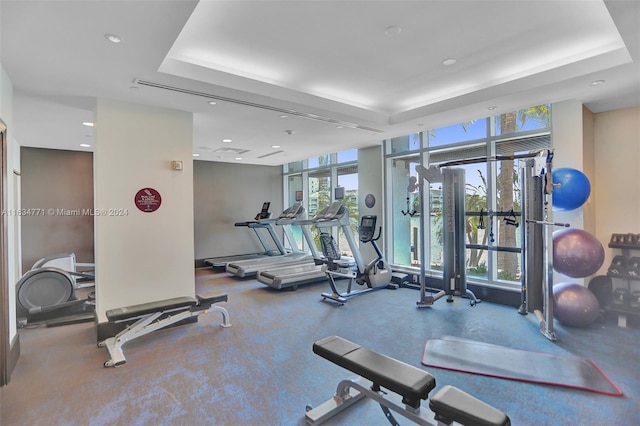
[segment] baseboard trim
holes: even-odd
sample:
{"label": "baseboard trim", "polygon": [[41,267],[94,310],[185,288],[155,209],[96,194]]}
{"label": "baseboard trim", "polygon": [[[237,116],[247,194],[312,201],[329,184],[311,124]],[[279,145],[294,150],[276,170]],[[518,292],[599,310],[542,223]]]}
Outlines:
{"label": "baseboard trim", "polygon": [[7,378],[9,383],[14,370],[18,362],[21,352],[20,338],[19,334],[16,334],[13,339],[10,345],[10,349],[8,367]]}

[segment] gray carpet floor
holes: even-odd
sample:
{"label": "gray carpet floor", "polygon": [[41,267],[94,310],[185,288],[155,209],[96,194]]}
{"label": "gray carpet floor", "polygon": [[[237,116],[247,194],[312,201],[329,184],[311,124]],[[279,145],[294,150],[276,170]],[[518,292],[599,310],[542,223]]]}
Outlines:
{"label": "gray carpet floor", "polygon": [[[221,317],[216,311],[199,317],[199,322],[156,332],[125,345],[126,364],[117,368],[103,368],[103,363],[108,357],[105,349],[96,347],[95,324],[86,323],[54,328],[20,329],[22,353],[9,385],[0,389],[0,425],[303,425],[306,405],[316,406],[332,396],[339,381],[352,374],[312,353],[312,342],[329,335],[338,335],[427,371],[436,376],[437,389],[446,384],[454,385],[508,413],[514,425],[639,425],[640,421],[639,324],[631,320],[629,328],[619,328],[612,318],[583,328],[556,327],[558,342],[550,342],[540,334],[533,316],[519,316],[515,308],[483,302],[472,308],[464,298],[448,304],[442,299],[430,308],[415,308],[420,293],[412,289],[381,290],[353,298],[344,307],[321,301],[320,293],[329,288],[322,282],[301,287],[296,291],[275,291],[252,279],[237,280],[225,274],[202,268],[195,273],[198,293],[229,293],[229,301],[223,305],[230,311],[232,328],[220,328]],[[512,381],[421,366],[421,360],[426,340],[452,336],[518,349],[585,358],[594,361],[625,393],[620,398],[581,390]],[[384,425],[388,423],[379,407],[373,401],[364,401],[329,422],[336,425]]]}

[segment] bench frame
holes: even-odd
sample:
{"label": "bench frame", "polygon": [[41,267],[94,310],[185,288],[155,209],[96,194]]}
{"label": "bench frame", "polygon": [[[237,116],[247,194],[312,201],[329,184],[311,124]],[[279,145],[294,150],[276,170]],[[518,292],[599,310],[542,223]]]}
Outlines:
{"label": "bench frame", "polygon": [[[421,425],[434,425],[434,413],[427,410],[416,409],[406,404],[402,403],[402,396],[390,391],[381,391],[377,392],[372,390],[373,384],[374,383],[357,375],[352,378],[340,381],[337,387],[336,392],[332,398],[314,408],[308,407],[305,416],[307,424],[314,425],[319,425],[345,410],[361,400],[367,398],[374,400],[382,406],[387,408],[405,417],[415,423]],[[443,425],[446,423],[437,423]]]}
{"label": "bench frame", "polygon": [[429,392],[436,387],[435,378],[423,370],[371,350],[337,336],[329,336],[314,343],[313,348],[314,353],[358,375],[354,378],[343,380],[339,383],[333,398],[314,408],[307,405],[306,422],[311,425],[319,425],[365,398],[371,399],[379,403],[388,421],[393,425],[398,424],[389,409],[420,425],[450,425],[453,421],[465,425],[510,426],[510,420],[506,414],[457,388],[450,386],[443,386],[431,399],[429,403],[430,411],[421,409],[421,401],[429,398]]}
{"label": "bench frame", "polygon": [[[220,312],[223,318],[221,327],[231,327],[229,313],[225,308],[213,304],[227,300],[227,294],[219,296],[205,297],[198,295],[196,299],[184,297],[155,302],[107,311],[107,316],[110,322],[117,323],[128,322],[135,320],[134,324],[129,325],[119,333],[98,343],[98,347],[106,347],[111,358],[104,362],[104,367],[116,367],[126,363],[126,359],[122,348],[124,344],[157,330],[162,329],[171,325],[206,313],[210,310]],[[138,314],[126,315],[126,311],[138,312]],[[166,309],[161,306],[163,302],[170,307]]]}

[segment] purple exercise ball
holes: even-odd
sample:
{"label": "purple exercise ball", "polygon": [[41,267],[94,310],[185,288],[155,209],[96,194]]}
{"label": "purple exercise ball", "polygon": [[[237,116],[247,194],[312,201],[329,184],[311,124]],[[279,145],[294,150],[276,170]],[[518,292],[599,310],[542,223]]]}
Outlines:
{"label": "purple exercise ball", "polygon": [[584,230],[568,228],[553,232],[553,265],[556,272],[560,273],[573,278],[583,278],[596,273],[604,262],[605,254],[602,244],[593,236]]}
{"label": "purple exercise ball", "polygon": [[576,283],[567,282],[557,284],[553,286],[553,293],[554,303],[553,312],[554,316],[561,324],[576,327],[585,327],[591,324],[599,316],[599,304],[597,299],[593,293],[585,287]]}

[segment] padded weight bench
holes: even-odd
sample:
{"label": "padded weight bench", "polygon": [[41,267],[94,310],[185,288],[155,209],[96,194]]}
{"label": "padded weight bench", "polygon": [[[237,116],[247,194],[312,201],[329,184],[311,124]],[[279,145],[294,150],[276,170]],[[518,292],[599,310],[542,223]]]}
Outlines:
{"label": "padded weight bench", "polygon": [[121,347],[126,343],[137,338],[187,319],[206,313],[210,310],[220,312],[223,317],[222,327],[231,327],[228,311],[224,308],[214,304],[228,301],[228,294],[212,296],[196,295],[197,299],[189,297],[179,297],[114,309],[107,311],[106,315],[110,323],[134,322],[116,335],[98,343],[98,347],[106,347],[111,358],[103,363],[105,367],[116,367],[127,362]]}
{"label": "padded weight bench", "polygon": [[[318,425],[366,397],[378,402],[390,423],[394,426],[398,424],[389,409],[418,424],[425,425],[433,425],[433,418],[440,425],[448,425],[453,422],[473,426],[510,426],[510,419],[501,411],[452,386],[445,386],[432,397],[429,405],[433,413],[421,412],[421,401],[427,399],[430,391],[436,387],[435,377],[423,370],[368,349],[337,336],[330,336],[313,343],[313,352],[326,359],[358,375],[359,377],[341,381],[333,398],[315,408],[307,407],[306,420],[308,424]],[[380,389],[385,388],[389,393]]]}

